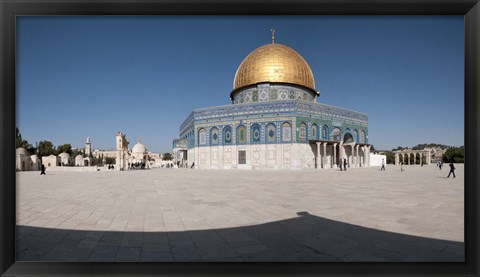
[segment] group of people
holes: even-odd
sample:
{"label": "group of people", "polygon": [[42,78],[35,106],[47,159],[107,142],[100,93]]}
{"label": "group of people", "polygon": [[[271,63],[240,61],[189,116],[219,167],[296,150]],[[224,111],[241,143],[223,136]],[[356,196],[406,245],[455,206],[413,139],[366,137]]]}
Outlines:
{"label": "group of people", "polygon": [[[455,178],[455,167],[452,161],[449,165],[450,169],[449,173],[447,177],[448,179],[453,173],[453,178]],[[443,165],[443,161],[441,160],[439,161],[437,161],[437,168],[438,166],[439,170],[441,170]]]}
{"label": "group of people", "polygon": [[437,161],[437,166],[439,169],[440,170],[441,170],[443,165],[443,161],[441,160],[439,161]]}
{"label": "group of people", "polygon": [[[163,169],[163,167],[170,168],[174,168],[176,165],[176,168],[187,168],[189,167],[188,162],[183,163],[183,162],[178,161],[175,163],[168,163],[161,166]],[[194,168],[194,161],[190,167],[190,168]]]}
{"label": "group of people", "polygon": [[145,169],[146,166],[144,162],[136,162],[134,163],[128,163],[129,170],[130,169]]}
{"label": "group of people", "polygon": [[109,170],[113,170],[114,169],[114,165],[112,164],[108,164],[108,166],[107,166]]}

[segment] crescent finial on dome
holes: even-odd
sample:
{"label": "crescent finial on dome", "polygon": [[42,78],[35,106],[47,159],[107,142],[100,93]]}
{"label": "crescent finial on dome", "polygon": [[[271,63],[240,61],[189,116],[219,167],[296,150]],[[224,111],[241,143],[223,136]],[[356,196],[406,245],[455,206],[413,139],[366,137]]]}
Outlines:
{"label": "crescent finial on dome", "polygon": [[274,39],[275,39],[274,35],[275,33],[275,29],[273,28],[271,28],[272,36],[272,44],[274,44]]}

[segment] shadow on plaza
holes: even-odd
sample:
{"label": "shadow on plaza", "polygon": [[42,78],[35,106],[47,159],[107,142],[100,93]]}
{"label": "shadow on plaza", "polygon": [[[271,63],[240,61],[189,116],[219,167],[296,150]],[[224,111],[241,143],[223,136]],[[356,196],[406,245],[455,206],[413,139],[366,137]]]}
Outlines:
{"label": "shadow on plaza", "polygon": [[299,217],[257,225],[231,228],[173,232],[134,232],[88,231],[42,228],[26,226],[16,226],[16,261],[134,261],[157,262],[186,261],[276,261],[281,262],[292,261],[327,262],[376,262],[380,261],[393,262],[464,262],[464,243],[420,237],[378,230],[326,219],[312,215],[307,212],[298,212]]}

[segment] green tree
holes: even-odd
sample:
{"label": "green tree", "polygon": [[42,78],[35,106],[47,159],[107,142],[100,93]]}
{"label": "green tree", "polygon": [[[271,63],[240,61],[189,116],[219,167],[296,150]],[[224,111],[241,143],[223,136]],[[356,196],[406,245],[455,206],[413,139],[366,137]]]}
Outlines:
{"label": "green tree", "polygon": [[40,141],[37,148],[37,155],[40,157],[47,156],[51,155],[55,153],[54,151],[52,142],[48,141]]}
{"label": "green tree", "polygon": [[105,158],[106,164],[116,164],[116,159],[112,157],[107,157]]}
{"label": "green tree", "polygon": [[170,153],[164,153],[162,156],[162,160],[164,160],[169,161],[173,159],[173,155]]}
{"label": "green tree", "polygon": [[69,154],[72,155],[72,148],[70,144],[65,144],[57,146],[55,151],[55,155],[59,155],[59,154],[64,152]]}
{"label": "green tree", "polygon": [[74,158],[79,155],[82,155],[83,157],[83,152],[79,149],[74,149],[72,150],[71,151],[71,157]]}
{"label": "green tree", "polygon": [[28,142],[27,140],[23,140],[20,132],[18,128],[16,128],[16,148],[20,148],[21,147],[28,150],[29,148],[33,148]]}
{"label": "green tree", "polygon": [[390,151],[384,151],[384,153],[386,156],[386,160],[387,164],[394,164],[395,162],[395,160],[394,153]]}
{"label": "green tree", "polygon": [[93,157],[92,160],[92,165],[103,166],[103,162],[102,158],[98,157],[98,158]]}
{"label": "green tree", "polygon": [[442,158],[443,162],[447,163],[451,162],[458,163],[464,163],[464,146],[460,146],[462,147],[454,147],[448,148],[444,154],[443,153]]}

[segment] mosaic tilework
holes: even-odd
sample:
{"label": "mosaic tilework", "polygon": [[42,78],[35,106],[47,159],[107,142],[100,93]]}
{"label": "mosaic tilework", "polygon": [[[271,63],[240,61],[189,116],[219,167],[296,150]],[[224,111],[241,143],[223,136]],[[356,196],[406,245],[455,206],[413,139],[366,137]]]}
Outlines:
{"label": "mosaic tilework", "polygon": [[259,84],[254,87],[246,88],[235,93],[233,97],[233,103],[235,104],[250,103],[294,99],[306,101],[316,101],[316,96],[312,94],[312,92],[306,89],[302,89],[301,87],[295,87],[283,85],[275,84],[268,84]]}
{"label": "mosaic tilework", "polygon": [[[355,141],[364,143],[368,141],[368,115],[363,113],[319,103],[300,100],[288,100],[284,101],[261,102],[245,104],[238,104],[204,108],[194,110],[181,125],[180,137],[187,139],[189,148],[200,144],[198,133],[201,127],[205,129],[205,137],[202,133],[203,146],[227,144],[274,143],[307,143],[311,139],[341,139],[346,133],[351,134]],[[291,124],[289,133],[282,126],[286,121]],[[275,125],[271,129],[267,132],[267,127],[270,123]],[[237,133],[240,125],[244,126],[241,132]],[[255,124],[259,124],[257,129],[251,129]],[[232,128],[225,132],[226,125]],[[312,128],[317,130],[313,132],[318,135],[312,135]],[[218,132],[211,129],[217,128]]]}
{"label": "mosaic tilework", "polygon": [[288,101],[280,101],[264,102],[245,104],[238,104],[212,107],[194,110],[190,116],[183,122],[180,128],[181,132],[188,124],[194,120],[197,121],[203,119],[212,120],[241,115],[255,115],[290,111],[305,115],[319,116],[326,119],[333,120],[346,120],[353,121],[366,125],[368,124],[368,115],[366,114],[346,109],[318,103],[296,100]]}

